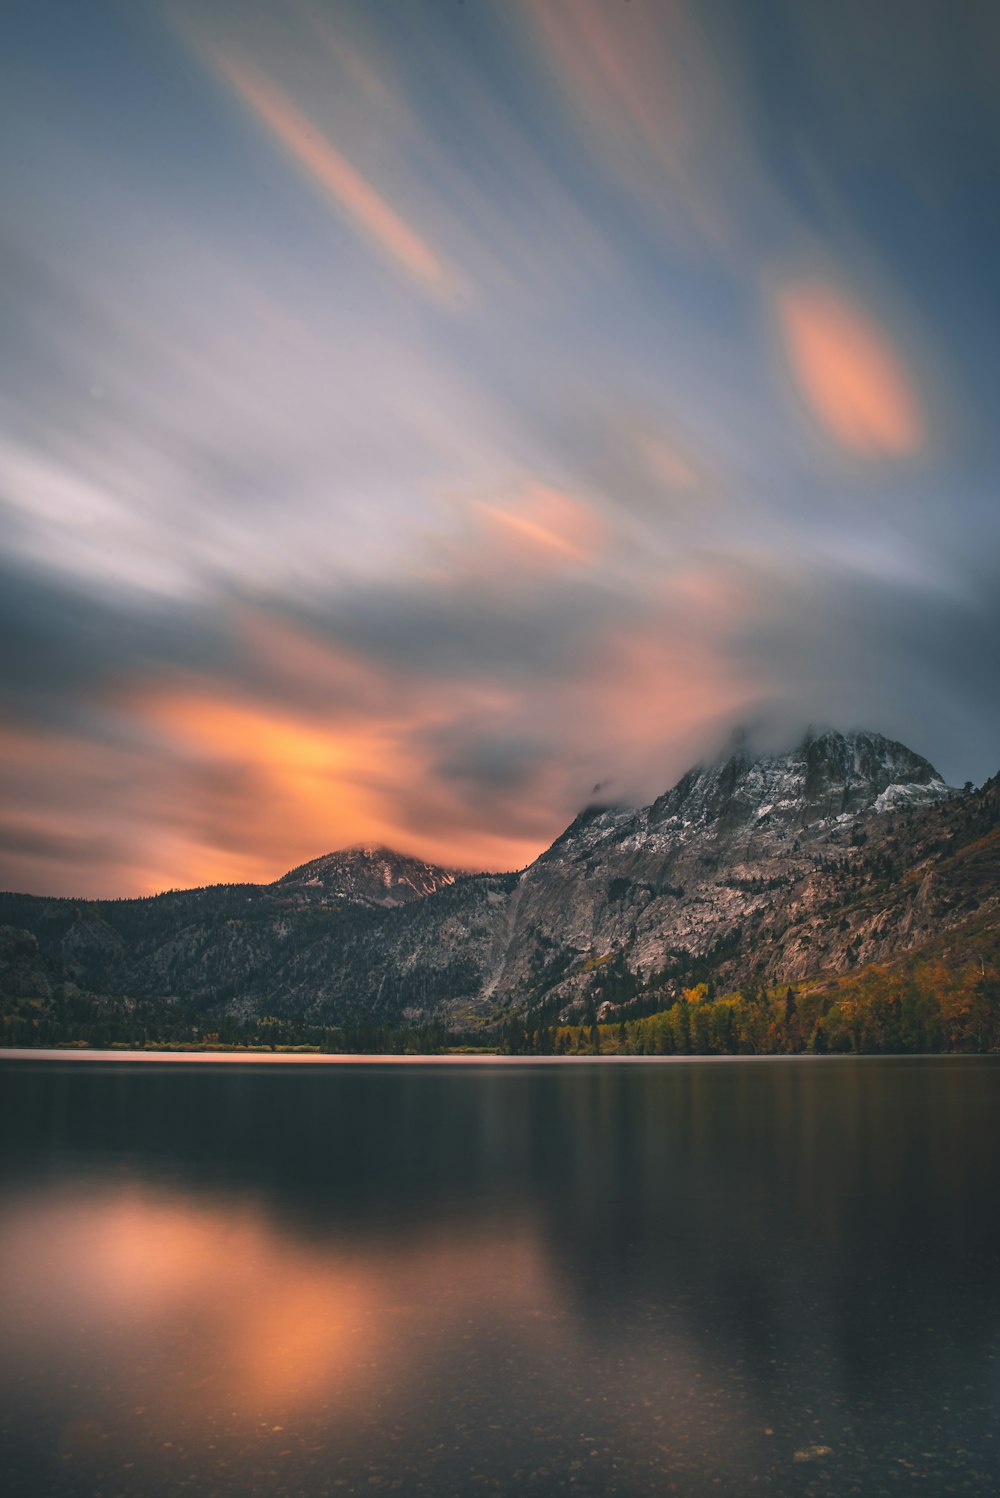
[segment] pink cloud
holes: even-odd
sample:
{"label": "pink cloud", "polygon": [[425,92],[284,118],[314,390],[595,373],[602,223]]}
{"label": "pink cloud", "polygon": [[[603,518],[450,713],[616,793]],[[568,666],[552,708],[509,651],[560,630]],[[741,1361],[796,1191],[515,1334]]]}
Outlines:
{"label": "pink cloud", "polygon": [[299,109],[258,67],[232,56],[218,56],[214,66],[227,83],[312,180],[322,187],[380,250],[427,291],[437,295],[446,294],[452,282],[450,271],[429,244]]}
{"label": "pink cloud", "polygon": [[867,457],[909,457],[919,452],[926,440],[925,423],[914,386],[903,363],[885,333],[864,310],[828,282],[809,281],[780,288],[776,296],[777,316],[789,367],[800,393],[818,420],[840,444],[851,451]]}

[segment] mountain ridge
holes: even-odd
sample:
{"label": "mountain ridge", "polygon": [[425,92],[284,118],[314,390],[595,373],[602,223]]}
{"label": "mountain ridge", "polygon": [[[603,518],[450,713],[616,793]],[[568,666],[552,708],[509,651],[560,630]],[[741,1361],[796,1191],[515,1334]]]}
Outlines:
{"label": "mountain ridge", "polygon": [[[90,994],[137,1006],[178,1006],[214,1024],[251,1026],[267,1015],[310,1025],[370,1023],[403,1027],[433,1020],[453,1030],[492,1030],[515,1014],[566,1020],[595,1008],[614,1014],[669,998],[697,976],[722,984],[796,981],[823,973],[838,974],[916,947],[981,908],[992,921],[1000,894],[994,836],[998,798],[995,781],[970,794],[947,787],[932,765],[897,741],[863,730],[844,735],[833,730],[807,736],[788,754],[752,753],[744,742],[727,759],[694,767],[645,808],[587,807],[524,871],[485,875],[442,868],[377,845],[356,845],[302,864],[269,885],[233,885],[120,902],[62,901],[15,895],[0,896],[8,959],[0,953],[0,989],[44,1001]],[[944,848],[969,844],[973,833],[986,838],[988,857],[945,868]]]}

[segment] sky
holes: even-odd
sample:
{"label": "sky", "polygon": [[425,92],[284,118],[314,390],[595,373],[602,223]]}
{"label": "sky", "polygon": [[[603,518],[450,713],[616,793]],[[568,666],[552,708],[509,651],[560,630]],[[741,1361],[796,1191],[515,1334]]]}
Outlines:
{"label": "sky", "polygon": [[763,742],[790,742],[808,724],[879,729],[929,757],[951,783],[980,782],[1000,769],[1000,422],[1000,9],[990,0],[400,0],[7,0],[0,86],[0,888],[96,898],[234,880],[268,881],[308,858],[354,843],[384,843],[454,867],[505,869],[527,864],[588,801],[649,801],[744,724]]}

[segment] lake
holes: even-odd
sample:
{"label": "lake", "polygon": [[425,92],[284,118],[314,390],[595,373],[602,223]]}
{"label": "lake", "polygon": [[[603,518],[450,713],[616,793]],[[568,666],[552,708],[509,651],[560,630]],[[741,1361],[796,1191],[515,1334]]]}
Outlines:
{"label": "lake", "polygon": [[0,1061],[0,1466],[6,1495],[112,1495],[567,1494],[589,1495],[994,1494],[1000,1472],[1000,1058],[963,1057],[471,1064],[26,1059]]}

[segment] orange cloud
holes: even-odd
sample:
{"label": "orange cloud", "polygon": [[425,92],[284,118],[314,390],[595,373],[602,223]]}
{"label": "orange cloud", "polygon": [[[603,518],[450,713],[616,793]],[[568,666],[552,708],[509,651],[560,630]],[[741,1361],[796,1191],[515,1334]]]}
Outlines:
{"label": "orange cloud", "polygon": [[[446,865],[494,869],[524,867],[560,832],[599,781],[614,776],[613,795],[652,797],[704,747],[703,736],[756,700],[767,685],[732,660],[725,644],[753,615],[754,595],[722,568],[677,576],[615,617],[602,569],[575,571],[608,553],[603,525],[590,506],[537,483],[503,508],[474,507],[477,545],[467,548],[455,608],[446,596],[435,629],[472,621],[485,632],[519,606],[545,630],[551,617],[543,605],[555,587],[589,590],[599,623],[567,629],[535,669],[530,629],[515,638],[510,669],[481,671],[459,651],[448,670],[431,670],[417,650],[368,654],[260,609],[242,608],[230,622],[243,662],[237,676],[175,672],[125,680],[94,701],[88,730],[0,729],[5,771],[0,790],[10,809],[0,825],[0,885],[77,896],[133,894],[219,882],[269,881],[314,856],[356,842],[382,842]],[[500,613],[495,595],[514,577],[514,590]]]}
{"label": "orange cloud", "polygon": [[628,800],[649,800],[664,790],[702,754],[715,749],[724,724],[740,720],[760,699],[767,686],[761,674],[732,662],[721,642],[751,616],[748,596],[733,579],[707,571],[681,578],[666,587],[658,610],[640,623],[609,632],[594,655],[587,676],[564,684],[559,694],[563,739],[570,740],[573,725],[577,742],[586,746],[595,779],[610,776],[609,793]]}
{"label": "orange cloud", "polygon": [[[216,677],[193,677],[127,689],[116,698],[119,709],[185,788],[172,808],[160,807],[162,831],[148,842],[144,887],[251,879],[265,882],[322,851],[359,842],[383,842],[443,863],[492,868],[521,866],[537,853],[542,838],[527,836],[527,826],[490,827],[490,807],[469,809],[455,793],[434,779],[434,735],[463,714],[482,713],[494,718],[512,710],[511,696],[487,682],[435,681],[354,654],[304,631],[248,612],[239,623],[260,675],[256,688],[241,695]],[[422,819],[418,842],[408,821],[418,808],[435,810],[432,820]]]}
{"label": "orange cloud", "polygon": [[[258,669],[257,685],[241,694],[212,676],[133,689],[119,704],[186,786],[149,849],[151,884],[178,883],[166,873],[186,861],[190,883],[239,878],[268,879],[330,848],[357,842],[384,842],[447,864],[491,868],[524,866],[579,808],[595,779],[614,774],[619,792],[663,790],[705,728],[739,713],[759,697],[763,684],[729,662],[720,642],[747,617],[752,603],[733,577],[707,570],[665,587],[651,614],[582,644],[561,675],[526,678],[513,687],[493,679],[437,678],[356,654],[299,628],[247,610],[239,626]],[[539,558],[538,584],[545,587],[552,565],[575,565],[600,553],[601,525],[588,507],[555,489],[535,484],[511,510],[489,513],[509,559]],[[441,771],[439,759],[468,732],[478,743],[503,742],[510,735],[552,734],[562,751],[542,755],[510,791],[497,787],[485,795],[470,782]],[[668,744],[678,760],[664,764]]]}
{"label": "orange cloud", "polygon": [[250,63],[219,55],[214,65],[259,121],[264,124],[309,176],[326,190],[382,252],[431,293],[445,294],[452,279],[439,256],[332,144],[261,71]]}
{"label": "orange cloud", "polygon": [[[403,771],[397,736],[383,717],[366,722],[294,711],[270,700],[228,698],[219,682],[206,680],[178,688],[164,687],[132,702],[129,708],[162,749],[183,759],[187,767],[187,822],[177,826],[195,882],[274,878],[284,864],[313,856],[330,841],[341,847],[357,841],[398,841],[398,829],[387,815],[382,793]],[[150,883],[162,885],[165,869],[151,868]]]}
{"label": "orange cloud", "polygon": [[850,451],[866,456],[906,457],[917,453],[926,441],[924,423],[915,391],[902,364],[883,333],[862,310],[832,286],[821,282],[808,282],[780,289],[776,297],[779,325],[791,373],[808,405],[834,438]]}

